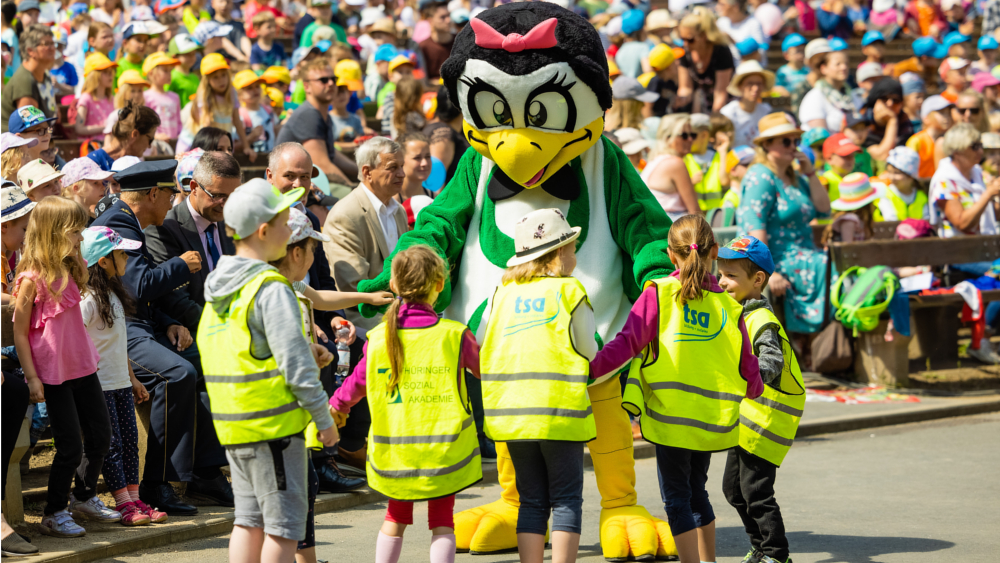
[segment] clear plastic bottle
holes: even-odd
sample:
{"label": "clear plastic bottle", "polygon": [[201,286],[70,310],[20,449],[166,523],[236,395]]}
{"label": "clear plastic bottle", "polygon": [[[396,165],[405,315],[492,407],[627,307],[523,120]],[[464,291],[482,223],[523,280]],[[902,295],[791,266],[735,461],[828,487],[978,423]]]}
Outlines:
{"label": "clear plastic bottle", "polygon": [[347,343],[350,332],[349,322],[342,320],[340,326],[336,331],[335,335],[337,348],[338,359],[336,373],[336,382],[339,387],[349,375],[350,363],[350,351]]}

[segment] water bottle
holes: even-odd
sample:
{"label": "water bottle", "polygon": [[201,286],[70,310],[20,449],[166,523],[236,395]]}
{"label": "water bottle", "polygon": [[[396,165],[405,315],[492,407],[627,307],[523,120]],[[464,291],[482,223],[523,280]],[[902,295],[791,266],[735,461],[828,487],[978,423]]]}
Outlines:
{"label": "water bottle", "polygon": [[347,343],[350,332],[349,322],[345,321],[341,321],[340,327],[336,331],[335,336],[337,348],[338,361],[336,372],[336,383],[339,387],[349,375],[350,363],[350,351]]}

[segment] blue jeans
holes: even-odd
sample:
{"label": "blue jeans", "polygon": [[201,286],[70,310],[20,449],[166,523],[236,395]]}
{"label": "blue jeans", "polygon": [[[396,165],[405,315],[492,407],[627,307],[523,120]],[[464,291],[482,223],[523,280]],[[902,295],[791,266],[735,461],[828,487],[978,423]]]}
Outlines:
{"label": "blue jeans", "polygon": [[705,486],[712,453],[658,445],[656,449],[658,476],[662,499],[671,531],[674,536],[705,526],[714,521],[715,517]]}
{"label": "blue jeans", "polygon": [[512,441],[507,444],[515,470],[516,484],[520,499],[517,528],[517,533],[530,533],[542,535],[546,533],[550,509],[553,517],[552,530],[580,534],[582,521],[583,457],[583,442],[549,441]]}

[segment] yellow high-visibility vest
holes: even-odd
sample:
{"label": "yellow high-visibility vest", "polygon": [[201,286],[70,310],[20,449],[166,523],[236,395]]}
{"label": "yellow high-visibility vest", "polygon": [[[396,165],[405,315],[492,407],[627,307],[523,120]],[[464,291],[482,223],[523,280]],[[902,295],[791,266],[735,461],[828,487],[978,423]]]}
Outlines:
{"label": "yellow high-visibility vest", "polygon": [[201,360],[214,426],[220,443],[225,446],[273,440],[302,432],[311,420],[309,413],[301,407],[290,389],[273,356],[261,359],[255,358],[251,352],[251,335],[248,325],[248,318],[256,295],[265,282],[283,283],[292,288],[287,279],[275,270],[262,271],[239,290],[224,314],[220,316],[209,303],[204,307],[197,333],[197,340],[202,351]]}
{"label": "yellow high-visibility vest", "polygon": [[395,500],[427,500],[455,494],[482,479],[481,456],[463,371],[460,366],[462,339],[466,325],[441,318],[433,327],[397,329],[404,352],[403,371],[395,388],[387,387],[392,374],[386,343],[386,326],[383,322],[368,332],[366,375],[367,398],[372,420],[368,440],[367,477],[372,488]]}
{"label": "yellow high-visibility vest", "polygon": [[[723,194],[721,183],[719,179],[719,171],[722,165],[722,159],[717,151],[707,170],[703,170],[691,154],[685,155],[683,161],[688,172],[692,179],[693,187],[701,210],[705,211],[716,208],[721,207]],[[694,184],[693,179],[696,173],[702,173],[702,180]]]}
{"label": "yellow high-visibility vest", "polygon": [[762,395],[755,399],[743,399],[740,409],[740,445],[743,449],[776,465],[780,466],[793,442],[804,408],[806,395],[799,365],[785,332],[775,315],[767,308],[759,308],[744,316],[750,338],[754,342],[761,331],[770,328],[775,328],[781,337],[784,366],[778,381],[765,385]]}
{"label": "yellow high-visibility vest", "polygon": [[656,286],[659,306],[659,337],[646,350],[641,369],[630,370],[622,406],[634,415],[641,415],[640,426],[645,439],[656,444],[700,451],[718,451],[737,446],[739,439],[739,420],[740,404],[746,392],[746,383],[739,373],[742,339],[739,322],[743,307],[727,294],[703,291],[701,300],[688,302],[679,308],[676,298],[682,287],[677,278],[668,277],[647,282]]}
{"label": "yellow high-visibility vest", "polygon": [[[919,190],[915,190],[915,197],[913,202],[908,204],[899,197],[896,193],[886,188],[884,197],[880,199],[889,199],[896,212],[897,220],[902,221],[906,219],[924,219],[927,214],[927,210],[929,203],[928,196],[923,192]],[[878,206],[876,204],[874,217],[876,221],[883,221],[885,220]]]}
{"label": "yellow high-visibility vest", "polygon": [[535,440],[590,441],[596,437],[596,428],[587,388],[589,377],[589,360],[575,351],[570,336],[571,316],[578,306],[590,306],[583,284],[574,278],[541,277],[524,284],[507,283],[496,290],[481,352],[482,387],[485,416],[485,433],[495,441]]}

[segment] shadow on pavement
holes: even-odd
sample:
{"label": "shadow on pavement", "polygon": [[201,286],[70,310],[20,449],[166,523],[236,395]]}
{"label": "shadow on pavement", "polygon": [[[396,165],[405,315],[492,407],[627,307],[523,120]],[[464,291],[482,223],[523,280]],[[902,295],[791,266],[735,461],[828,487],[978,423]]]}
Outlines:
{"label": "shadow on pavement", "polygon": [[876,563],[881,555],[903,553],[927,553],[947,549],[955,546],[953,542],[924,538],[835,535],[814,533],[809,531],[788,532],[788,538],[793,558],[797,554],[830,554],[830,558],[816,559],[817,563],[838,563],[842,562],[859,563]]}

